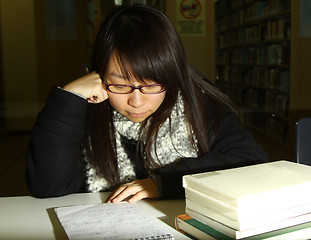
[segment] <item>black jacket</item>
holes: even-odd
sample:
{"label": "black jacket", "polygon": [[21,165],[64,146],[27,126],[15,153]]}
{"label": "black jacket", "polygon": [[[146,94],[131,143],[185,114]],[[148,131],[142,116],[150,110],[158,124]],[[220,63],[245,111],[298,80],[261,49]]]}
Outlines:
{"label": "black jacket", "polygon": [[[47,100],[45,108],[38,114],[37,121],[32,130],[32,138],[27,148],[26,161],[26,182],[31,193],[36,197],[53,197],[80,192],[86,192],[85,171],[85,167],[80,156],[80,144],[85,132],[85,123],[88,105],[86,100],[73,94],[54,87],[51,92]],[[267,156],[265,152],[253,138],[249,131],[243,128],[233,115],[227,113],[222,120],[217,137],[208,154],[197,158],[185,158],[169,166],[157,169],[156,173],[160,179],[163,198],[184,198],[184,191],[182,185],[182,176],[186,174],[218,170],[260,163],[267,161]]]}

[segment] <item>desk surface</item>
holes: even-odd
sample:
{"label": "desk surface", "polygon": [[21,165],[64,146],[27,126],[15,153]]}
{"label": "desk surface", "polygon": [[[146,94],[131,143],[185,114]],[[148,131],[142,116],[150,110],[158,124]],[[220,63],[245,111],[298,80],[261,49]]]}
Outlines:
{"label": "desk surface", "polygon": [[[62,197],[55,198],[39,199],[27,196],[25,197],[14,197],[0,198],[0,239],[29,239],[33,240],[38,239],[55,239],[59,240],[64,239],[68,239],[53,209],[59,207],[86,204],[90,204],[103,203],[108,195],[108,193],[86,193],[82,194],[74,194]],[[138,202],[145,210],[153,216],[160,218],[164,222],[174,228],[174,219],[176,215],[184,213],[185,204],[185,200],[142,200]]]}

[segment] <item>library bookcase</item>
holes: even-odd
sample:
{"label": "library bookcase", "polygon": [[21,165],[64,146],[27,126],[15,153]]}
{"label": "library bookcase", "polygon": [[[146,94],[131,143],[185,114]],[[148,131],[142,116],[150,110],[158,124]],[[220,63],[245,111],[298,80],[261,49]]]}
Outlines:
{"label": "library bookcase", "polygon": [[244,122],[248,127],[282,143],[289,144],[289,131],[290,127],[289,108],[291,99],[290,92],[291,83],[290,79],[291,37],[291,13],[290,0],[267,0],[263,1],[253,0],[220,0],[215,3],[215,9],[216,71],[216,85],[230,96],[233,100],[241,109],[241,115]]}

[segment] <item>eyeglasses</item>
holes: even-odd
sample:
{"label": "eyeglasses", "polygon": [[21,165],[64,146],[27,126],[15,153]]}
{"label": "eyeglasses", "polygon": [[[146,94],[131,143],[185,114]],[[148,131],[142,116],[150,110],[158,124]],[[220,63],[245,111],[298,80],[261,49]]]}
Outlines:
{"label": "eyeglasses", "polygon": [[113,93],[120,94],[127,94],[131,93],[135,90],[138,89],[141,93],[146,94],[158,94],[163,92],[166,90],[164,86],[161,84],[146,85],[138,86],[138,87],[130,85],[114,84],[108,84],[105,80],[104,83],[107,88],[107,90]]}

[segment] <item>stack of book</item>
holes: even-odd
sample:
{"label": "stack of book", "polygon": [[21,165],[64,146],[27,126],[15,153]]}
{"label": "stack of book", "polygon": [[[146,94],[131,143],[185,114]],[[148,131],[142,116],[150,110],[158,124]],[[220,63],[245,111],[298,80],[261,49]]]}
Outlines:
{"label": "stack of book", "polygon": [[186,205],[185,214],[176,216],[176,227],[180,230],[199,239],[265,239],[273,237],[273,239],[311,239],[311,166],[309,166],[287,161],[275,161],[272,162],[237,168],[191,175],[187,175],[183,177],[183,186],[185,189]]}

